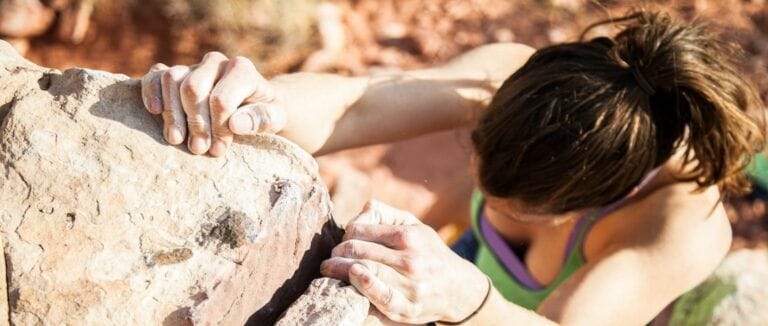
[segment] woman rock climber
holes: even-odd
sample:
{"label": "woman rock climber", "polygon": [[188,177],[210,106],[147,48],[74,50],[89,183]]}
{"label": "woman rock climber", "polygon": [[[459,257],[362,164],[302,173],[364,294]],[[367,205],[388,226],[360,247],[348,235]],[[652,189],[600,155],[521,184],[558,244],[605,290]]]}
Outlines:
{"label": "woman rock climber", "polygon": [[490,44],[468,52],[442,66],[430,69],[359,77],[298,73],[265,80],[247,59],[209,52],[197,67],[155,65],[142,81],[143,100],[151,113],[163,115],[165,139],[174,146],[187,141],[191,153],[223,156],[235,135],[276,132],[316,155],[372,144],[390,142],[441,130],[472,126],[472,170],[477,186],[472,205],[473,227],[451,250],[434,231],[410,214],[373,201],[348,225],[344,240],[321,266],[322,274],[350,282],[388,318],[403,323],[533,324],[608,325],[648,323],[670,302],[708,277],[730,248],[731,230],[721,202],[724,196],[744,191],[748,186],[742,170],[753,154],[763,147],[763,131],[746,113],[763,107],[758,95],[735,68],[736,52],[699,25],[678,23],[663,14],[639,12],[610,22],[624,24],[618,35],[555,45],[536,50],[521,44]]}

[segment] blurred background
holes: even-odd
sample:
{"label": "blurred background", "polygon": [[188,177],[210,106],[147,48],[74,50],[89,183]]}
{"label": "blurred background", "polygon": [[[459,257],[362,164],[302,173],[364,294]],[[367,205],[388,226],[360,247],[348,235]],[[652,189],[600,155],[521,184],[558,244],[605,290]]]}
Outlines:
{"label": "blurred background", "polygon": [[[8,41],[30,60],[40,65],[60,69],[77,66],[123,73],[138,79],[153,63],[196,64],[206,51],[218,50],[230,56],[241,55],[251,58],[266,77],[298,71],[332,72],[347,75],[360,75],[383,70],[417,69],[438,64],[478,45],[495,42],[521,42],[537,48],[559,42],[575,40],[583,28],[592,22],[623,14],[633,8],[660,9],[686,20],[697,19],[710,23],[727,39],[741,45],[746,53],[741,68],[759,88],[764,99],[768,93],[766,66],[768,58],[768,5],[765,0],[605,1],[569,0],[342,0],[336,1],[300,0],[0,0],[0,38]],[[410,141],[351,150],[319,158],[323,175],[332,190],[338,218],[342,222],[358,211],[366,199],[373,197],[410,211],[440,230],[445,239],[451,239],[465,226],[468,219],[468,199],[472,186],[468,171],[469,142],[466,131],[452,131],[418,138]],[[765,248],[768,244],[768,222],[765,205],[767,179],[757,173],[755,179],[763,184],[751,196],[727,199],[735,233],[734,248]]]}

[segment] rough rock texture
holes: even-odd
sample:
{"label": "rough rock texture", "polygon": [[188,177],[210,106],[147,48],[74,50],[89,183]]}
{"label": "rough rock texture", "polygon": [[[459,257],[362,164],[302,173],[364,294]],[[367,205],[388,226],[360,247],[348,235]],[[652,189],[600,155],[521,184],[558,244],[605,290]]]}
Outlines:
{"label": "rough rock texture", "polygon": [[669,310],[655,321],[653,325],[768,325],[768,287],[768,249],[741,249],[728,254],[722,263],[708,279],[676,300]]}
{"label": "rough rock texture", "polygon": [[7,43],[0,41],[0,162],[0,226],[6,263],[11,321],[15,324],[189,324],[271,324],[318,276],[319,264],[328,254],[339,234],[331,219],[327,189],[318,181],[316,162],[300,148],[274,135],[239,141],[224,158],[191,156],[184,147],[169,147],[162,139],[159,119],[146,113],[141,106],[138,83],[122,75],[73,68],[62,73],[35,66],[18,57]]}
{"label": "rough rock texture", "polygon": [[368,315],[370,305],[369,301],[352,286],[344,284],[340,281],[328,278],[320,278],[313,281],[307,290],[285,313],[275,325],[280,326],[305,325],[326,325],[355,326],[362,325]]}
{"label": "rough rock texture", "polygon": [[709,325],[768,325],[768,250],[764,249],[753,250],[743,249],[729,254],[715,273],[714,277],[732,284],[734,291],[725,297],[715,308],[710,321]]}

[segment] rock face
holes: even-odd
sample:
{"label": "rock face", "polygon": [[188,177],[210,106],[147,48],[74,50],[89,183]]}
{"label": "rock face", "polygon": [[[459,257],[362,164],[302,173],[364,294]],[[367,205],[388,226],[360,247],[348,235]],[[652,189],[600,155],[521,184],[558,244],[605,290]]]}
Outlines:
{"label": "rock face", "polygon": [[16,324],[218,324],[271,324],[308,286],[339,236],[331,218],[327,189],[319,182],[315,160],[300,148],[276,136],[241,139],[223,159],[189,155],[185,148],[168,146],[162,139],[160,120],[143,111],[138,83],[125,76],[74,68],[61,73],[33,65],[19,57],[7,43],[0,41],[0,162],[0,229],[3,240],[11,323]]}
{"label": "rock face", "polygon": [[354,326],[363,325],[368,315],[370,304],[367,299],[350,285],[344,285],[338,280],[327,278],[320,278],[313,281],[308,289],[285,313],[277,323],[276,326],[311,325],[325,325]]}

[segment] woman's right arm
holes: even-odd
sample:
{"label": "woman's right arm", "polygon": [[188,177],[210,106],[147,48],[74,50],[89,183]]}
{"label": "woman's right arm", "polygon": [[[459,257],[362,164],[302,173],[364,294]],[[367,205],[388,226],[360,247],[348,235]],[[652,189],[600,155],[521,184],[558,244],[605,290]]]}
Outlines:
{"label": "woman's right arm", "polygon": [[423,70],[379,74],[362,77],[345,77],[328,74],[300,73],[281,75],[267,82],[249,61],[241,57],[229,59],[218,53],[209,53],[199,65],[192,67],[156,65],[142,80],[142,92],[145,104],[151,113],[162,114],[165,122],[164,136],[172,144],[179,144],[188,137],[190,152],[197,154],[223,155],[231,142],[233,133],[245,135],[261,132],[276,132],[298,144],[311,153],[318,155],[349,148],[404,139],[432,132],[456,128],[469,125],[482,107],[486,105],[502,82],[527,60],[533,51],[530,47],[518,44],[502,43],[482,46],[461,55],[442,66]]}

